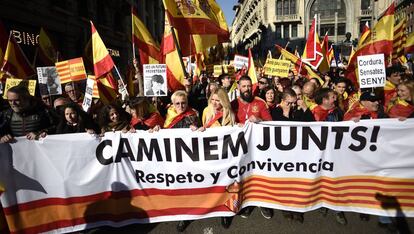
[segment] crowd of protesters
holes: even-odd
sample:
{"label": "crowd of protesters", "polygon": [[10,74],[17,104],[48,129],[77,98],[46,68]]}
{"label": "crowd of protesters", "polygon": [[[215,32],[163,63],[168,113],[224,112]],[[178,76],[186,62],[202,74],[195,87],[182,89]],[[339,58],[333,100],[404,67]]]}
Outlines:
{"label": "crowd of protesters", "polygon": [[[184,83],[185,89],[176,91],[165,97],[131,97],[128,102],[123,103],[119,100],[105,106],[96,99],[87,114],[81,108],[83,96],[80,87],[71,83],[64,85],[65,95],[56,97],[52,100],[48,97],[37,98],[30,95],[27,89],[22,85],[10,88],[6,94],[7,100],[0,99],[0,143],[11,143],[16,141],[16,137],[24,136],[30,140],[35,140],[51,134],[59,134],[87,132],[91,134],[102,135],[109,131],[135,132],[139,130],[156,131],[171,128],[189,128],[194,131],[204,131],[208,128],[226,126],[243,125],[248,121],[254,123],[262,121],[344,121],[351,120],[356,122],[362,119],[397,118],[402,121],[414,116],[414,81],[411,66],[393,65],[386,69],[386,87],[364,90],[356,90],[345,76],[343,70],[334,68],[328,74],[321,74],[323,82],[317,79],[307,79],[290,71],[287,78],[266,76],[259,73],[257,87],[248,75],[239,75],[238,80],[227,74],[222,74],[217,79],[205,75],[192,79],[186,79]],[[296,212],[283,212],[284,217],[300,222],[304,222],[304,214]],[[345,225],[347,221],[344,212],[334,212],[338,223]],[[262,215],[269,220],[273,214],[272,209],[260,208]],[[383,217],[380,221],[381,225],[392,229],[391,219]],[[252,210],[252,206],[240,211],[241,216],[247,218]],[[226,229],[230,226],[231,218],[222,218],[222,224]],[[180,221],[177,228],[182,232],[189,222]],[[231,89],[233,82],[237,82],[237,89]],[[325,215],[328,209],[321,209]],[[362,214],[360,218],[367,219]]]}

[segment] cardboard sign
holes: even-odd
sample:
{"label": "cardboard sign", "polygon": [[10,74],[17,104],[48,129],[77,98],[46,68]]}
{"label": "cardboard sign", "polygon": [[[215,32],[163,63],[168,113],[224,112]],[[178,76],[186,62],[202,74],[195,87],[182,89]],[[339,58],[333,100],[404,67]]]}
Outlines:
{"label": "cardboard sign", "polygon": [[385,86],[386,77],[385,66],[384,54],[376,54],[372,55],[359,56],[357,57],[358,67],[358,71],[360,88],[364,88],[383,87]]}
{"label": "cardboard sign", "polygon": [[38,77],[40,94],[43,95],[61,95],[62,93],[61,83],[56,70],[56,67],[52,66],[48,66],[50,67],[37,67],[37,73]]}
{"label": "cardboard sign", "polygon": [[233,64],[234,68],[238,70],[242,69],[243,66],[245,66],[247,70],[248,64],[248,57],[243,56],[239,55],[235,55]]}
{"label": "cardboard sign", "polygon": [[166,64],[145,64],[143,65],[144,71],[143,73],[144,77],[144,84],[145,96],[166,96],[167,94],[167,77],[166,73],[167,69]]}
{"label": "cardboard sign", "polygon": [[[4,93],[3,99],[7,99],[7,91],[11,88],[18,85],[23,82],[23,79],[20,79],[8,78],[6,81]],[[25,80],[28,89],[31,96],[34,96],[35,94],[36,82],[38,81],[34,80]]]}
{"label": "cardboard sign", "polygon": [[273,59],[268,58],[264,67],[264,74],[267,75],[283,77],[288,77],[289,70],[291,62],[287,60]]}

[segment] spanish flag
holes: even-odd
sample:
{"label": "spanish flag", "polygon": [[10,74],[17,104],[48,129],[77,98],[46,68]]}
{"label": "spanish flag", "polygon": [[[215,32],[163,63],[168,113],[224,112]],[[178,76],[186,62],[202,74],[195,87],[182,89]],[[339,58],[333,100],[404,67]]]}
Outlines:
{"label": "spanish flag", "polygon": [[360,38],[358,42],[358,44],[357,48],[361,48],[359,47],[364,44],[367,39],[370,38],[371,30],[370,30],[368,21],[367,21],[363,28]]}
{"label": "spanish flag", "polygon": [[26,79],[31,76],[35,74],[34,70],[31,66],[27,58],[16,41],[12,33],[10,33],[6,49],[4,54],[4,58],[2,66],[1,71],[8,73],[15,77],[22,79]]}
{"label": "spanish flag", "polygon": [[114,66],[114,62],[109,54],[107,49],[98,33],[93,24],[90,20],[91,25],[92,35],[92,51],[93,55],[94,71],[95,76],[98,78],[111,71]]}
{"label": "spanish flag", "polygon": [[101,77],[96,79],[96,83],[99,94],[99,97],[104,104],[108,104],[111,103],[117,98],[118,92],[117,82],[112,73],[113,72],[109,72],[102,76]]}
{"label": "spanish flag", "polygon": [[406,17],[403,17],[397,25],[395,25],[394,32],[393,46],[393,50],[392,59],[395,60],[404,55],[404,47],[407,39],[406,32],[406,27],[407,21]]}
{"label": "spanish flag", "polygon": [[309,32],[308,37],[302,57],[303,62],[307,64],[313,68],[314,70],[318,70],[318,68],[321,64],[323,60],[324,56],[317,32],[316,31],[316,15],[315,15],[310,29]]}
{"label": "spanish flag", "polygon": [[158,64],[161,60],[160,46],[153,38],[151,34],[148,30],[143,22],[137,17],[136,9],[132,7],[131,9],[132,21],[132,40],[135,46],[138,48],[139,52],[141,65],[146,64]]}
{"label": "spanish flag", "polygon": [[247,74],[251,79],[253,87],[252,91],[253,90],[254,91],[257,85],[258,80],[255,67],[253,58],[251,50],[251,48],[248,48],[248,65]]}
{"label": "spanish flag", "polygon": [[42,27],[39,34],[39,42],[38,46],[39,50],[38,56],[39,54],[39,59],[42,61],[43,65],[53,65],[58,61],[58,57],[57,50],[48,34],[47,33]]}
{"label": "spanish flag", "polygon": [[173,35],[173,31],[177,35],[176,30],[171,28],[167,17],[165,17],[165,24],[164,35],[161,47],[162,51],[165,56],[163,59],[167,67],[167,77],[168,89],[171,91],[179,90],[180,89],[184,89],[184,82],[185,76],[184,69],[179,61],[182,59],[175,45]]}
{"label": "spanish flag", "polygon": [[404,48],[405,54],[412,53],[414,53],[414,32],[412,32],[412,33],[408,35],[406,43]]}
{"label": "spanish flag", "polygon": [[353,84],[355,88],[359,88],[357,66],[357,57],[361,55],[380,54],[384,54],[386,64],[388,60],[387,57],[392,56],[393,46],[394,18],[395,7],[393,2],[384,13],[377,23],[372,29],[371,36],[365,40],[365,42],[361,44],[350,61],[346,72],[346,76]]}
{"label": "spanish flag", "polygon": [[189,55],[201,52],[210,47],[229,40],[229,32],[223,12],[215,0],[202,0],[182,1],[178,2],[174,0],[163,0],[166,14],[170,22],[172,27],[176,28],[179,33],[178,36],[179,42],[183,56],[189,56]]}

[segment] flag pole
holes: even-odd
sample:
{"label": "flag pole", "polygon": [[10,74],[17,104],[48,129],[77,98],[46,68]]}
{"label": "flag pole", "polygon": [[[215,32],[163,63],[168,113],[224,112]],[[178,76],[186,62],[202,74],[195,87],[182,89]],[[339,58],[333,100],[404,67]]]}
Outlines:
{"label": "flag pole", "polygon": [[[290,42],[291,41],[288,41],[285,46],[284,49],[286,50]],[[282,53],[279,57],[280,60],[282,56]]]}
{"label": "flag pole", "polygon": [[134,16],[133,11],[133,7],[131,4],[131,36],[132,50],[133,58],[135,61],[136,57],[135,52],[134,35],[134,22],[133,18]]}
{"label": "flag pole", "polygon": [[185,68],[184,63],[182,59],[182,55],[181,48],[179,47],[175,32],[173,27],[171,27],[171,29],[173,37],[174,43],[176,47],[178,53],[181,66],[185,75],[186,78],[188,75]]}

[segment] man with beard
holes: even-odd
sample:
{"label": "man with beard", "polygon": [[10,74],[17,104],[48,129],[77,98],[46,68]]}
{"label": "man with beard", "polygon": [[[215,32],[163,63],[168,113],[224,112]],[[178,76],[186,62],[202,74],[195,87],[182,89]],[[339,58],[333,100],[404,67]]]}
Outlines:
{"label": "man with beard", "polygon": [[252,82],[249,76],[244,75],[239,79],[238,84],[238,88],[240,95],[237,99],[232,102],[232,109],[236,116],[236,123],[244,124],[248,120],[254,123],[262,121],[268,121],[272,120],[271,116],[269,112],[268,107],[266,103],[263,99],[253,96],[252,88]]}
{"label": "man with beard", "polygon": [[[268,107],[265,101],[258,97],[253,97],[252,86],[252,82],[249,76],[244,75],[239,79],[238,84],[238,88],[240,95],[237,99],[232,102],[232,108],[236,118],[236,122],[240,124],[244,124],[248,120],[251,122],[256,123],[262,121],[268,121],[272,120]],[[272,218],[273,214],[273,210],[268,208],[264,208],[260,207],[261,214],[267,219]],[[241,217],[246,218],[250,215],[254,207],[245,207],[241,212]]]}

